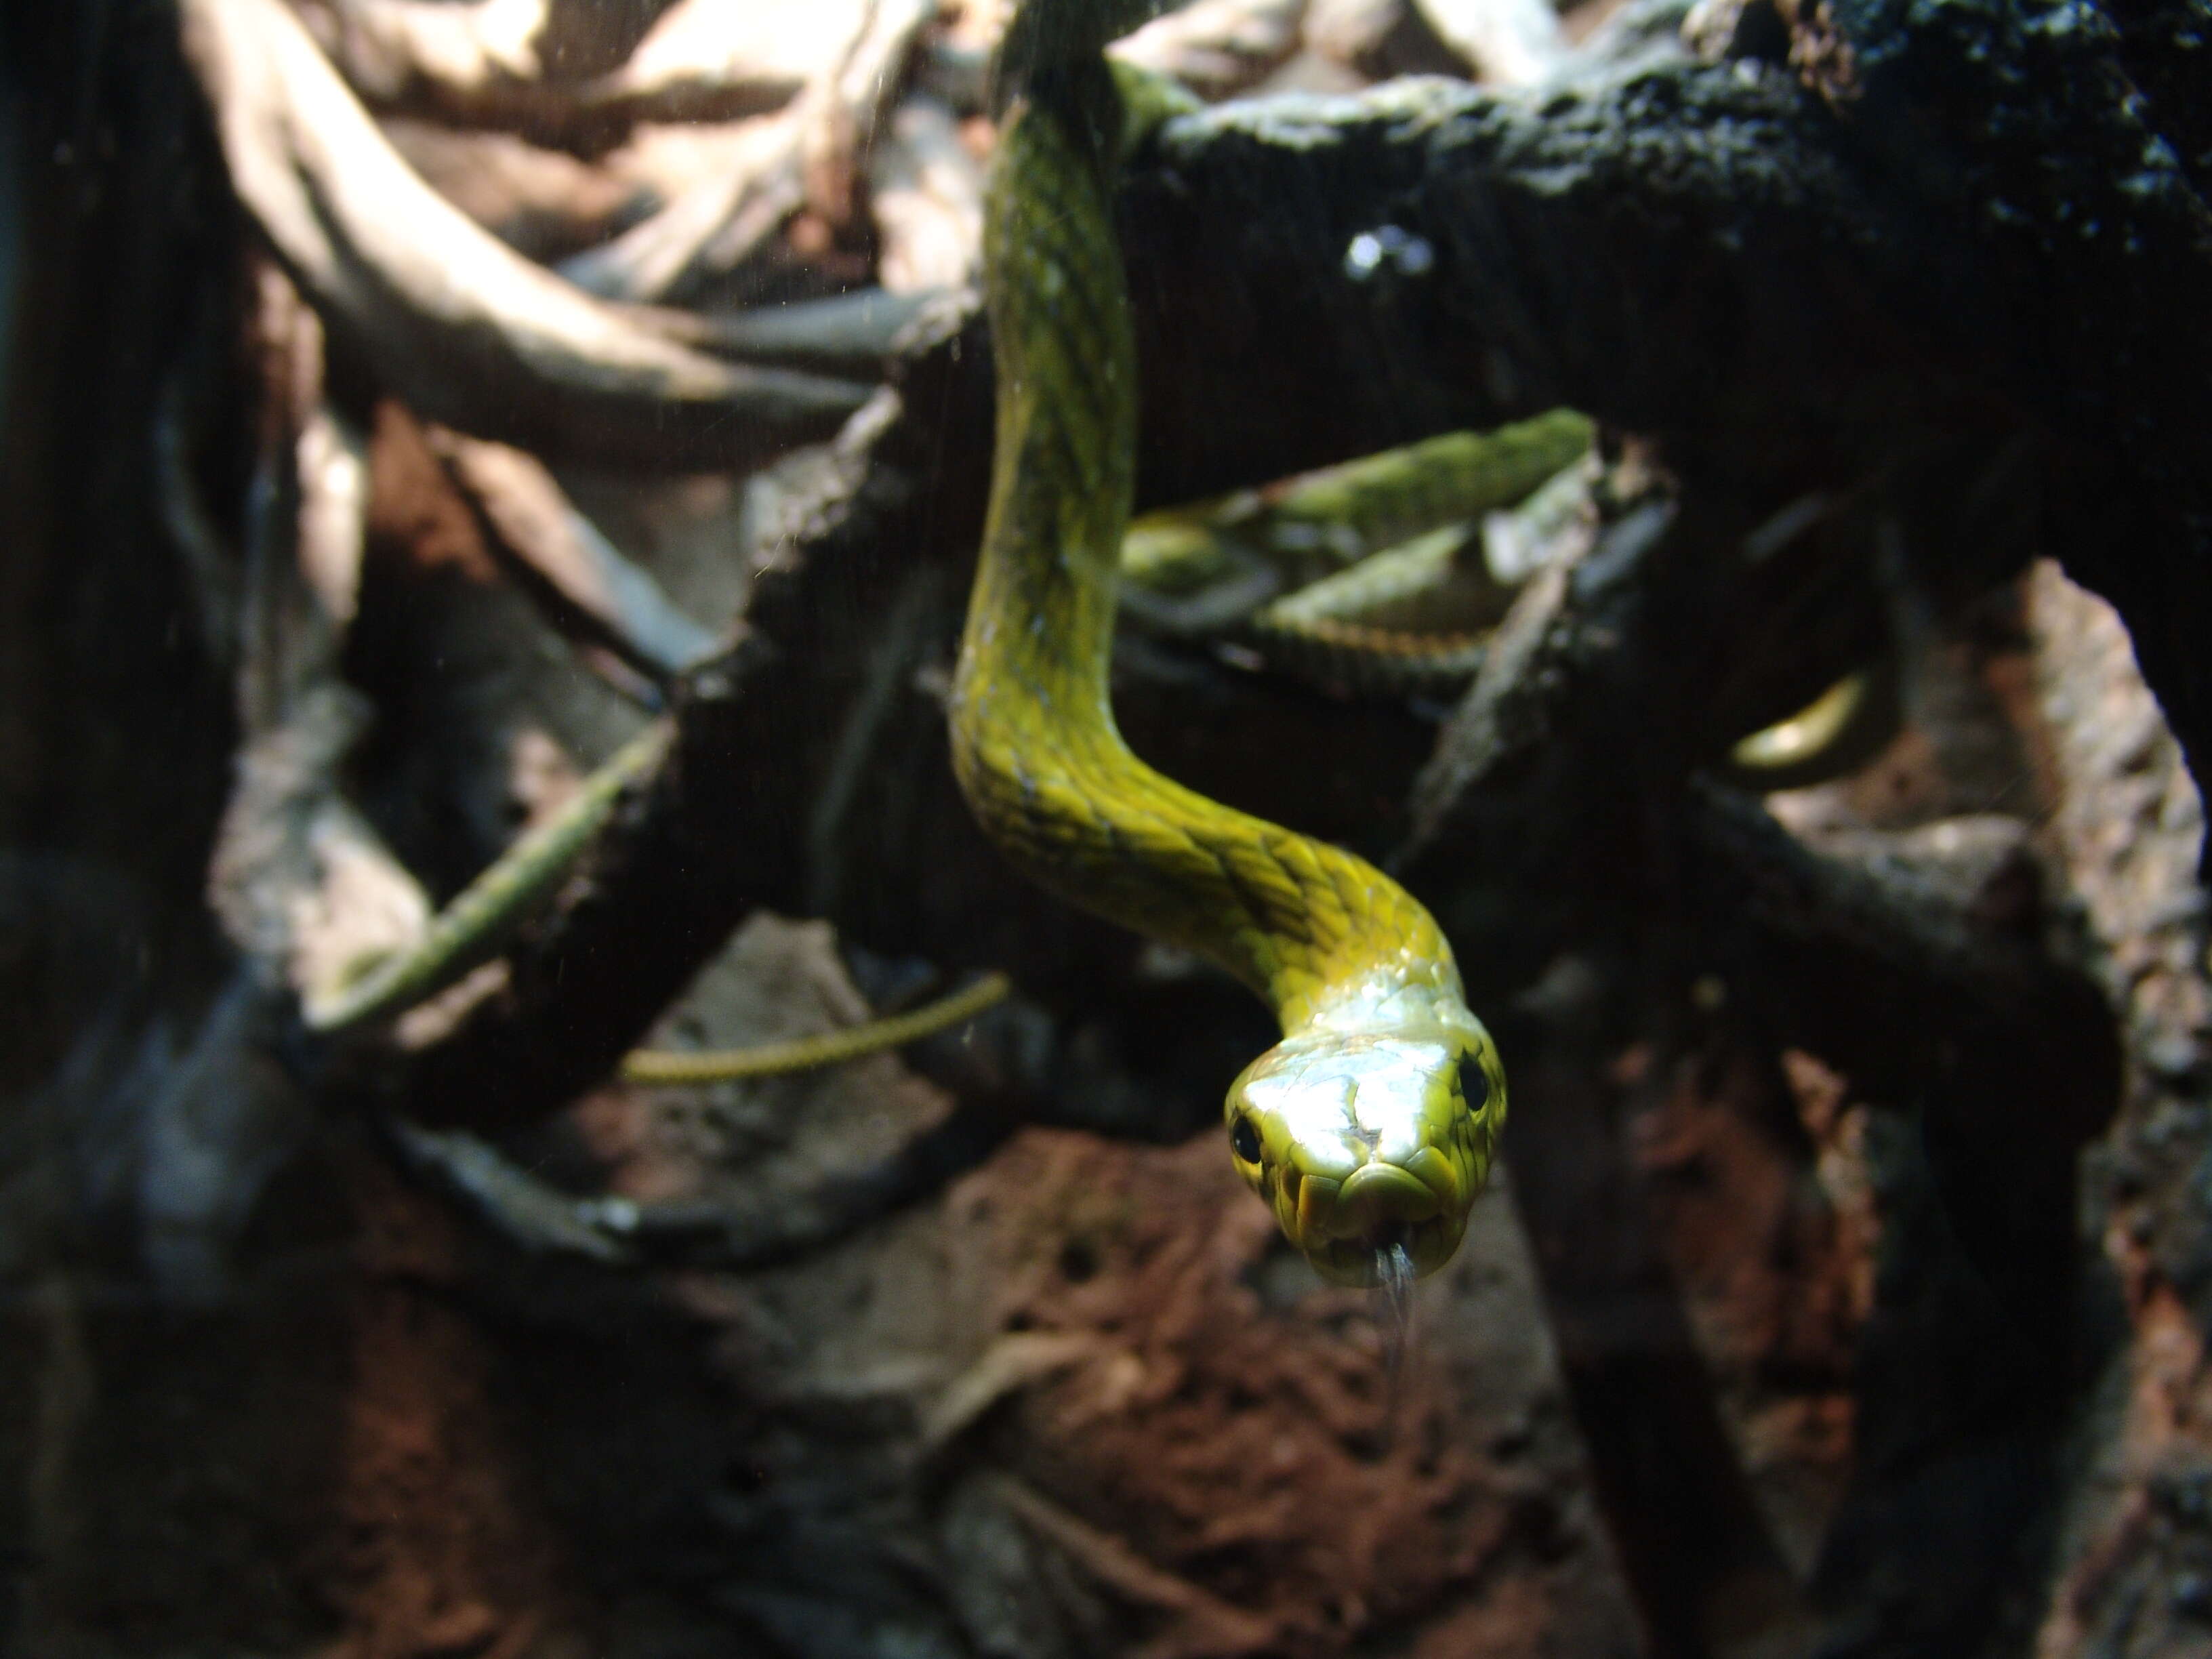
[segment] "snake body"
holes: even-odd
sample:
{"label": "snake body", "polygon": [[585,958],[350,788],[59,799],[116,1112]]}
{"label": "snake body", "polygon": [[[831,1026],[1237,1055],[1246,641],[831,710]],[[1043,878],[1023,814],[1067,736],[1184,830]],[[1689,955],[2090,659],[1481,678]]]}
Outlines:
{"label": "snake body", "polygon": [[660,1085],[691,1085],[778,1076],[828,1067],[897,1048],[958,1025],[994,1007],[1011,994],[1012,985],[1005,975],[994,970],[962,989],[908,1012],[874,1018],[823,1033],[734,1049],[702,1051],[639,1049],[624,1057],[620,1073],[629,1082]]}
{"label": "snake body", "polygon": [[1593,440],[1593,422],[1576,410],[1561,408],[1487,432],[1454,432],[1308,474],[1265,498],[1246,534],[1256,534],[1282,551],[1320,550],[1338,568],[1446,524],[1460,522],[1524,497],[1588,452]]}
{"label": "snake body", "polygon": [[[1467,683],[1479,668],[1489,635],[1504,617],[1513,593],[1489,579],[1465,524],[1449,524],[1397,547],[1389,548],[1261,608],[1245,625],[1269,664],[1313,681],[1382,696],[1416,693],[1443,694]],[[1421,612],[1416,626],[1407,612]]]}
{"label": "snake body", "polygon": [[1480,516],[1516,503],[1589,453],[1593,424],[1576,410],[1560,409],[1489,432],[1454,432],[1219,500],[1149,515],[1132,526],[1120,550],[1124,610],[1148,630],[1170,637],[1242,638],[1273,668],[1332,689],[1384,697],[1448,695],[1463,686],[1480,665],[1485,643],[1514,596],[1486,570]]}
{"label": "snake body", "polygon": [[1115,8],[1039,0],[1018,12],[1009,32],[1002,121],[986,204],[984,268],[996,366],[997,426],[990,503],[950,711],[954,768],[972,809],[991,838],[1030,877],[1077,904],[1217,961],[1273,1005],[1285,1035],[1234,1081],[1224,1110],[1238,1171],[1270,1203],[1285,1233],[1326,1278],[1374,1284],[1400,1264],[1433,1272],[1456,1251],[1505,1110],[1505,1080],[1493,1043],[1466,1005],[1450,947],[1425,909],[1382,873],[1352,854],[1212,801],[1152,770],[1128,750],[1115,726],[1107,689],[1120,549],[1129,518],[1134,466],[1136,363],[1109,198],[1123,112],[1100,54]]}
{"label": "snake body", "polygon": [[673,726],[664,719],[648,725],[586,780],[575,798],[547,822],[526,835],[434,918],[424,938],[410,949],[368,962],[341,985],[307,999],[302,1018],[311,1030],[335,1032],[392,1016],[437,993],[500,952],[517,924],[565,880],[578,857],[614,813],[625,792],[659,765],[673,739]]}

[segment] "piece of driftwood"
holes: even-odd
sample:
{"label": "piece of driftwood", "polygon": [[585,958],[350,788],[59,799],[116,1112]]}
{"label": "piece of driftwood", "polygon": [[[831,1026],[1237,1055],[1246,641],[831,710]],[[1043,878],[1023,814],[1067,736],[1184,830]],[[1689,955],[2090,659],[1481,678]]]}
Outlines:
{"label": "piece of driftwood", "polygon": [[1568,49],[1555,9],[1544,0],[1416,0],[1416,8],[1437,35],[1469,65],[1476,78],[1490,85],[1524,85],[1540,81],[1562,64]]}
{"label": "piece of driftwood", "polygon": [[611,242],[566,261],[561,270],[574,284],[610,298],[636,301],[679,299],[738,270],[757,257],[800,208],[811,207],[834,227],[853,215],[853,191],[875,136],[903,78],[908,53],[934,9],[924,0],[870,0],[854,40],[831,70],[820,76],[786,109],[758,127],[758,144],[744,166],[702,184]]}
{"label": "piece of driftwood", "polygon": [[1172,77],[1209,102],[1233,97],[1254,87],[1289,58],[1299,46],[1307,0],[1197,0],[1160,17],[1114,44],[1110,53],[1118,59]]}
{"label": "piece of driftwood", "polygon": [[648,572],[629,559],[571,502],[544,465],[520,449],[433,429],[428,441],[481,514],[494,547],[511,557],[525,574],[525,582],[568,629],[606,647],[649,675],[665,680],[705,659],[715,648],[719,635],[678,608]]}
{"label": "piece of driftwood", "polygon": [[949,1181],[981,1164],[1019,1124],[991,1103],[962,1103],[942,1121],[921,1130],[872,1166],[823,1176],[805,1188],[776,1187],[752,1204],[677,1200],[641,1202],[611,1197],[579,1197],[550,1186],[483,1140],[464,1131],[433,1131],[396,1121],[392,1130],[406,1156],[461,1197],[506,1237],[529,1250],[574,1255],[608,1266],[737,1272],[780,1266],[830,1248],[889,1214],[941,1192]]}
{"label": "piece of driftwood", "polygon": [[354,90],[378,109],[430,117],[456,125],[525,132],[538,142],[586,150],[602,149],[635,120],[732,120],[780,109],[811,80],[838,26],[793,27],[795,7],[599,3],[593,0],[308,0],[302,15]]}
{"label": "piece of driftwood", "polygon": [[1498,1038],[1513,1058],[1514,1109],[1507,1121],[1504,1155],[1538,1270],[1566,1385],[1624,1572],[1633,1585],[1651,1652],[1804,1651],[1814,1624],[1803,1592],[1781,1555],[1715,1403],[1712,1380],[1658,1234],[1632,1152],[1617,1127],[1624,1090],[1612,1062],[1625,1045],[1623,962],[1609,940],[1587,951],[1567,951],[1511,1006],[1490,1011]]}
{"label": "piece of driftwood", "polygon": [[647,187],[611,165],[586,161],[565,151],[535,144],[513,133],[461,128],[410,116],[394,116],[382,120],[380,129],[404,160],[435,191],[510,248],[537,262],[559,258],[598,242],[650,207],[653,199]]}
{"label": "piece of driftwood", "polygon": [[535,82],[544,72],[538,41],[552,21],[550,0],[471,0],[463,4],[427,4],[419,0],[320,0],[302,8],[302,15],[354,87],[366,97],[392,103],[427,91],[440,101],[459,104],[492,94],[498,88]]}
{"label": "piece of driftwood", "polygon": [[866,395],[853,384],[721,362],[672,339],[651,320],[611,308],[504,247],[428,189],[397,156],[289,11],[276,0],[191,0],[184,9],[186,48],[213,106],[234,187],[290,272],[326,320],[334,339],[428,419],[546,454],[653,466],[741,465],[833,431]]}
{"label": "piece of driftwood", "polygon": [[1468,67],[1464,59],[1436,33],[1426,16],[1408,0],[1310,0],[1304,24],[1305,42],[1316,55],[1372,81],[1407,75],[1464,76]]}
{"label": "piece of driftwood", "polygon": [[[368,701],[341,678],[342,649],[357,605],[368,487],[365,439],[332,410],[325,396],[322,327],[280,271],[265,260],[257,266],[254,337],[263,392],[262,432],[228,639],[234,641],[240,740],[231,793],[209,859],[209,904],[244,958],[241,971],[264,994],[312,991],[340,980],[357,958],[410,945],[428,921],[426,896],[341,790],[342,769],[372,720]],[[228,549],[205,550],[228,564]]]}
{"label": "piece of driftwood", "polygon": [[234,659],[241,609],[240,577],[235,550],[210,510],[195,474],[190,399],[187,380],[181,373],[173,374],[163,388],[153,435],[155,479],[162,526],[189,574],[194,614],[209,662],[226,665]]}
{"label": "piece of driftwood", "polygon": [[832,297],[740,311],[672,313],[677,331],[692,343],[754,362],[785,366],[856,380],[880,377],[895,362],[911,337],[926,337],[933,329],[932,316],[972,303],[958,290],[921,290],[896,295],[882,289],[863,289]]}
{"label": "piece of driftwood", "polygon": [[912,293],[956,286],[974,280],[982,229],[984,167],[965,141],[951,108],[927,96],[909,97],[892,116],[869,156],[867,200],[878,241],[878,269],[884,289],[892,293]]}
{"label": "piece of driftwood", "polygon": [[727,120],[783,106],[812,84],[834,72],[866,19],[870,0],[836,0],[730,6],[714,0],[679,0],[666,9],[621,66],[582,88],[582,101],[599,112],[626,112],[634,118],[673,121]]}

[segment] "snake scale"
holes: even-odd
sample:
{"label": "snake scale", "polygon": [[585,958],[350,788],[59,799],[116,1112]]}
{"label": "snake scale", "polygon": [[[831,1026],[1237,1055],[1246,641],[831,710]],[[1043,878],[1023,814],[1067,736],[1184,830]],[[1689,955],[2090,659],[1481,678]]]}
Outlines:
{"label": "snake scale", "polygon": [[1449,944],[1421,904],[1381,872],[1344,851],[1216,803],[1158,774],[1128,750],[1115,724],[1108,689],[1119,553],[1133,495],[1136,386],[1134,343],[1109,204],[1123,135],[1121,96],[1101,53],[1115,28],[1148,9],[1089,0],[1030,0],[1011,20],[1000,67],[1000,131],[986,201],[984,269],[995,360],[997,427],[989,508],[950,711],[955,771],[985,832],[1031,878],[1079,906],[1215,960],[1273,1005],[1284,1036],[1236,1079],[1224,1107],[1232,1158],[1297,1249],[1328,1279],[1365,1285],[1437,1270],[1456,1251],[1505,1112],[1505,1079],[1493,1042],[1466,1005]]}

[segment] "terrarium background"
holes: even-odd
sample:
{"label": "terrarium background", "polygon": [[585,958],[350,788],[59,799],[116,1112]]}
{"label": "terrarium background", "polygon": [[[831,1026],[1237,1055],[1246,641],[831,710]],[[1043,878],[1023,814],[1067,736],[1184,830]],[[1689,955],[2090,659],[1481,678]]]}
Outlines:
{"label": "terrarium background", "polygon": [[[1138,745],[1180,777],[1405,863],[1452,926],[1515,1078],[1508,1155],[1393,1387],[1370,1299],[1321,1287],[1281,1247],[1219,1146],[1218,1089],[1267,1032],[1241,994],[1018,888],[969,830],[945,775],[939,707],[988,456],[988,355],[969,299],[918,301],[899,339],[848,347],[829,379],[870,394],[771,410],[668,368],[591,385],[595,356],[685,329],[489,281],[489,299],[575,329],[518,380],[511,339],[436,327],[346,235],[366,224],[459,271],[457,232],[321,141],[357,96],[392,149],[473,222],[577,288],[708,319],[869,286],[915,296],[973,276],[990,8],[911,3],[304,0],[296,12],[335,69],[287,125],[287,81],[246,72],[289,15],[269,0],[88,0],[0,19],[0,969],[10,1039],[0,1051],[0,1644],[27,1655],[678,1656],[2182,1654],[2212,1652],[2212,1445],[2204,1429],[2206,1018],[2197,797],[2118,617],[2048,558],[2117,599],[2179,731],[2200,747],[2205,229],[2202,16],[2189,7],[1589,5],[1558,19],[1432,0],[1199,0],[1139,50],[1207,96],[1358,89],[1404,72],[1565,78],[1557,95],[1429,94],[1410,118],[1181,130],[1127,189],[1153,497],[1195,494],[1560,400],[1592,410],[1650,507],[1516,617],[1525,668],[1454,713],[1352,702],[1176,651],[1133,649],[1116,688]],[[298,1028],[295,982],[406,919],[377,847],[446,896],[640,722],[645,617],[568,586],[527,507],[566,497],[707,633],[754,629],[688,690],[684,791],[652,795],[510,963],[388,1045],[332,1048]],[[1670,718],[1747,676],[1785,687],[1857,637],[1715,577],[1747,532],[1810,498],[1905,667],[1904,730],[1855,776],[1754,807],[1699,781]],[[594,1079],[666,1002],[662,1033],[731,1044],[848,1023],[937,971],[1008,968],[1024,995],[968,1041],[779,1082],[653,1094]],[[684,1207],[645,1260],[607,1261],[526,1207],[546,1190]],[[1426,229],[1445,258],[1435,287],[1383,296],[1344,275],[1345,233],[1390,222]],[[479,1133],[532,1185],[486,1207],[404,1121]],[[285,222],[242,180],[252,158],[343,191]]]}

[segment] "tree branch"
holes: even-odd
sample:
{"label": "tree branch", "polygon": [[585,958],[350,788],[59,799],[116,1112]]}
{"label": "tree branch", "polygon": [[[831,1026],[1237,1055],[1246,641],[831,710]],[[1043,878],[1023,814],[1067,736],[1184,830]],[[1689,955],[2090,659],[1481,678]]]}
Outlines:
{"label": "tree branch", "polygon": [[723,362],[678,342],[648,313],[625,311],[592,298],[498,243],[428,188],[392,149],[293,15],[277,0],[185,0],[185,47],[213,105],[220,138],[240,197],[339,342],[368,361],[375,377],[428,419],[555,457],[648,467],[748,466],[794,445],[828,437],[867,395],[853,383]]}

